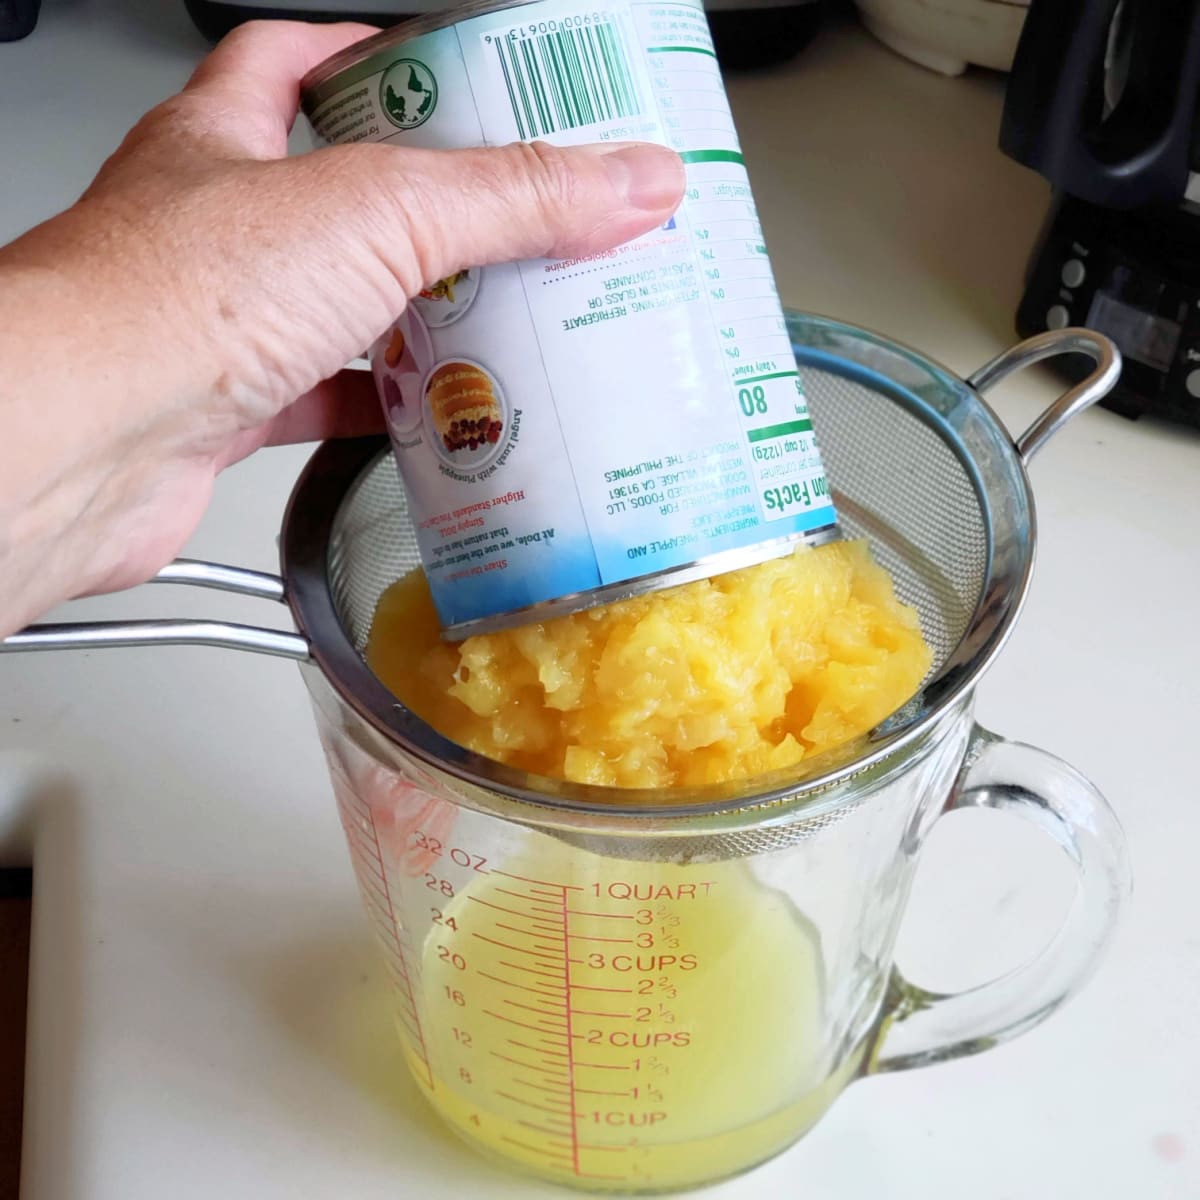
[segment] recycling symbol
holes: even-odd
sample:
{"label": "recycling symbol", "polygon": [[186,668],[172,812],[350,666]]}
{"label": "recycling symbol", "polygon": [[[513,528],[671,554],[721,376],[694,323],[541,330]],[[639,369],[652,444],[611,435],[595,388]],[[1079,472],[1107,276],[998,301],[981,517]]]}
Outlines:
{"label": "recycling symbol", "polygon": [[392,64],[381,78],[379,93],[381,105],[389,121],[399,129],[410,130],[424,123],[432,113],[437,102],[437,82],[430,68],[418,60],[402,59]]}

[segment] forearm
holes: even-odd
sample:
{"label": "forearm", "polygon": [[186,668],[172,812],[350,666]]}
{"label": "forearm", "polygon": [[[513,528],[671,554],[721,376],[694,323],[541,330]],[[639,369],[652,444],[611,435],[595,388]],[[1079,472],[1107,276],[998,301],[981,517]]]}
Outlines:
{"label": "forearm", "polygon": [[173,385],[153,342],[156,331],[142,312],[140,328],[112,274],[120,259],[98,272],[90,254],[77,252],[74,243],[83,234],[74,216],[58,218],[0,252],[0,554],[0,634],[8,633],[69,596],[110,585],[112,540],[127,536],[121,513],[139,489],[138,476],[148,457],[158,458],[171,432],[163,407],[146,401]]}

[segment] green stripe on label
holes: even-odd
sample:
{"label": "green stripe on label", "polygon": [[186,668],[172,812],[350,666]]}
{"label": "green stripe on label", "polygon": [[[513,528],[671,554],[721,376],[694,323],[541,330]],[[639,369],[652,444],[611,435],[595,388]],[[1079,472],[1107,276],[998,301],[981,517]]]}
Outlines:
{"label": "green stripe on label", "polygon": [[785,435],[808,432],[812,430],[812,422],[806,418],[796,420],[748,431],[748,438],[751,443],[774,439]]}
{"label": "green stripe on label", "polygon": [[716,55],[713,50],[701,47],[679,46],[661,46],[649,48],[646,52],[650,54],[670,53],[671,52],[694,53],[705,55],[715,59]]}
{"label": "green stripe on label", "polygon": [[785,371],[761,375],[753,377],[736,379],[734,382],[740,386],[746,384],[762,382],[782,378],[799,378],[799,371]]}
{"label": "green stripe on label", "polygon": [[680,155],[685,164],[698,163],[729,162],[744,165],[744,158],[740,152],[726,150],[699,150],[695,151],[685,151]]}

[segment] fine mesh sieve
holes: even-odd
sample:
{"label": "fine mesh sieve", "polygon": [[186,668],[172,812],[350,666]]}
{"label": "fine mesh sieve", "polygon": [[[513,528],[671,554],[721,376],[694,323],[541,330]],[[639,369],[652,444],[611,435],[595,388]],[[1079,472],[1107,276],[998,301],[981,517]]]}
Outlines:
{"label": "fine mesh sieve", "polygon": [[[805,771],[719,787],[638,792],[635,808],[628,792],[541,780],[481,758],[440,738],[395,702],[363,664],[362,653],[381,591],[420,560],[396,467],[383,445],[326,445],[297,489],[285,520],[283,554],[289,596],[318,665],[343,699],[381,733],[471,787],[544,806],[604,813],[609,822],[623,812],[633,820],[754,809],[822,793],[839,780],[872,767],[927,729],[947,703],[968,689],[1003,641],[1021,605],[1033,559],[1034,519],[1024,461],[1060,423],[1106,392],[1120,368],[1112,344],[1088,331],[1061,331],[1024,343],[977,373],[973,386],[913,351],[865,331],[821,318],[792,315],[789,327],[845,537],[864,537],[894,578],[899,595],[917,609],[935,665],[920,696],[866,740],[805,764]],[[1088,353],[1098,364],[1094,376],[1062,397],[1017,447],[979,393],[1017,368],[1057,353]],[[814,803],[814,820],[825,806]]]}
{"label": "fine mesh sieve", "polygon": [[[923,735],[955,699],[967,693],[1007,637],[1025,594],[1033,559],[1034,517],[1025,463],[1065,421],[1109,391],[1119,375],[1120,359],[1110,341],[1086,330],[1061,330],[1023,342],[964,381],[916,352],[867,331],[822,318],[793,314],[787,320],[845,537],[866,538],[905,601],[917,608],[935,665],[918,697],[864,740],[777,775],[715,787],[631,792],[545,780],[493,762],[447,741],[398,703],[368,669],[362,656],[377,599],[385,588],[419,562],[417,542],[395,465],[384,438],[325,443],[309,461],[290,499],[281,535],[282,578],[189,561],[172,564],[157,576],[163,582],[185,582],[285,600],[291,607],[300,635],[211,622],[171,621],[34,626],[0,644],[2,650],[166,643],[217,644],[294,657],[315,667],[379,749],[391,747],[455,780],[467,798],[499,797],[578,817],[603,813],[609,834],[645,835],[647,820],[657,820],[667,842],[677,817],[741,815],[786,802],[789,813],[787,834],[774,834],[769,813],[747,835],[762,849],[764,838],[804,836],[795,809],[806,802],[812,828],[832,820],[838,801],[833,785],[870,770],[885,770],[893,755]],[[1015,445],[980,394],[1012,371],[1057,354],[1086,354],[1097,363],[1092,376],[1063,395]],[[738,837],[735,818],[721,836]]]}

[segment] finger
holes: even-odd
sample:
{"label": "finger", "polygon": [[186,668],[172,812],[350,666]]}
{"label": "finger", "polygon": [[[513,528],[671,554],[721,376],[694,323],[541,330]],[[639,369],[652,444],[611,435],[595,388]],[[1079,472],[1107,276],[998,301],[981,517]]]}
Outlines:
{"label": "finger", "polygon": [[311,68],[344,48],[380,32],[375,27],[354,23],[314,24],[286,21],[254,21],[243,25],[227,36],[197,68],[183,91],[185,95],[208,97],[218,101],[232,103],[246,111],[246,127],[254,140],[270,145],[273,157],[277,146],[285,142],[299,106],[300,81]]}
{"label": "finger", "polygon": [[318,441],[338,437],[356,437],[385,432],[386,426],[371,372],[347,368],[320,384],[265,424],[240,436],[227,449],[218,462],[219,470],[231,465],[262,447]]}
{"label": "finger", "polygon": [[345,147],[308,156],[323,163],[321,184],[331,211],[355,211],[371,224],[363,230],[411,296],[428,284],[461,268],[528,258],[580,256],[606,250],[662,224],[678,209],[685,181],[683,162],[675,153],[657,145],[629,142],[558,149],[543,143],[520,143],[504,147],[449,151],[402,149],[387,145]]}
{"label": "finger", "polygon": [[279,445],[320,440],[337,437],[354,437],[383,432],[385,428],[383,412],[371,371],[346,369],[322,383],[284,410],[271,421],[265,445]]}

